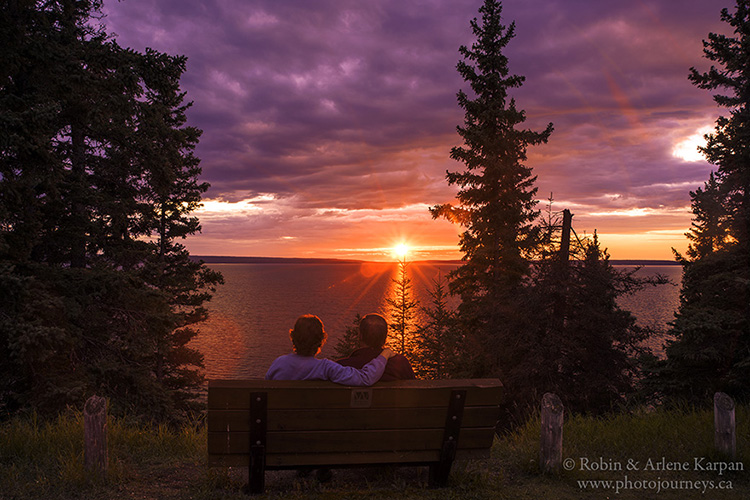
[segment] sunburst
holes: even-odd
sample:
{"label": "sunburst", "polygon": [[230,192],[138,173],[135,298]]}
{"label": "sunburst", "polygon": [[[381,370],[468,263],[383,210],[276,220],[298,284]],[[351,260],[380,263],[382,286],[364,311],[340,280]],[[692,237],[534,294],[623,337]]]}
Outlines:
{"label": "sunburst", "polygon": [[396,257],[400,260],[405,260],[410,251],[410,247],[404,243],[400,243],[393,248],[393,252]]}

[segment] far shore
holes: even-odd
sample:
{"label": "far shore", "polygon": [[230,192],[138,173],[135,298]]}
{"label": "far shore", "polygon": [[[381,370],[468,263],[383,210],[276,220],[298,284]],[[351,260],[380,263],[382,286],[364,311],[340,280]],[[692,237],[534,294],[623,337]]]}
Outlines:
{"label": "far shore", "polygon": [[[207,264],[360,264],[367,263],[386,264],[396,262],[382,261],[369,261],[353,259],[316,258],[261,257],[255,256],[206,256],[196,255],[191,257],[193,260],[202,261]],[[677,266],[681,263],[671,260],[609,260],[610,264],[617,266]],[[463,261],[459,260],[415,260],[408,262],[420,264],[461,265]]]}

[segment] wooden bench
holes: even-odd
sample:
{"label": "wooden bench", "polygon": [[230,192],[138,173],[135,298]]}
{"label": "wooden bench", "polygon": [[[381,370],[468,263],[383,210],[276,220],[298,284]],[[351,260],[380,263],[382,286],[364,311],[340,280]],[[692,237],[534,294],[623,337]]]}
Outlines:
{"label": "wooden bench", "polygon": [[502,395],[502,383],[496,379],[467,379],[430,381],[416,380],[379,383],[371,387],[351,387],[320,381],[210,380],[208,396],[208,461],[211,466],[249,466],[249,491],[261,494],[264,490],[264,471],[308,467],[343,467],[392,464],[411,465],[429,465],[430,487],[445,486],[454,458],[487,458],[492,443]]}

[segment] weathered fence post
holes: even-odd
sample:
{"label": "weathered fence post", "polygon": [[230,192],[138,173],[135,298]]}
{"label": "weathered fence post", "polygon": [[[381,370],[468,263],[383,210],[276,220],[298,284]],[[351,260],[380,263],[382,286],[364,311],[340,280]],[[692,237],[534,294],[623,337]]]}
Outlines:
{"label": "weathered fence post", "polygon": [[714,412],[715,434],[715,447],[719,452],[734,458],[736,456],[735,411],[735,404],[732,398],[726,394],[718,391],[714,396]]}
{"label": "weathered fence post", "polygon": [[542,398],[541,413],[541,434],[540,457],[540,467],[543,473],[555,472],[559,471],[562,460],[562,448],[564,407],[560,399],[557,395],[550,393],[545,393]]}
{"label": "weathered fence post", "polygon": [[102,478],[106,475],[108,464],[107,433],[107,404],[105,398],[94,395],[87,400],[84,406],[84,461],[86,469],[90,471],[99,474]]}

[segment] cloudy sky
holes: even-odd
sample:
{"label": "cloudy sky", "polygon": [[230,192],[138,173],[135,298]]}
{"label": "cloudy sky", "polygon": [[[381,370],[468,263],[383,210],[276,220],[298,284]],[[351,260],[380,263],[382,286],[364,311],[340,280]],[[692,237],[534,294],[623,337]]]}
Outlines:
{"label": "cloudy sky", "polygon": [[[474,42],[468,21],[477,16],[481,0],[105,0],[105,23],[121,45],[143,51],[147,47],[189,57],[183,87],[194,104],[189,113],[190,123],[204,130],[198,150],[205,180],[212,184],[200,213],[203,232],[186,242],[192,254],[356,258],[388,261],[392,246],[403,241],[414,249],[413,258],[457,258],[459,227],[430,217],[428,206],[452,201],[457,190],[445,182],[445,172],[463,167],[449,158],[450,147],[460,144],[456,129],[464,117],[456,102],[456,91],[470,88],[455,71],[460,45]],[[708,92],[696,88],[686,79],[691,66],[705,71],[710,63],[702,57],[702,41],[711,32],[730,33],[719,17],[721,7],[733,7],[729,0],[505,0],[503,12],[506,23],[515,21],[517,34],[506,49],[511,71],[526,76],[526,84],[511,94],[528,116],[527,127],[541,130],[551,121],[555,129],[548,144],[530,148],[528,163],[537,175],[541,210],[552,192],[554,210],[571,209],[577,234],[597,232],[613,258],[671,259],[671,247],[685,250],[684,233],[690,224],[689,192],[702,185],[712,167],[695,153],[696,142],[711,128],[719,112]]]}

